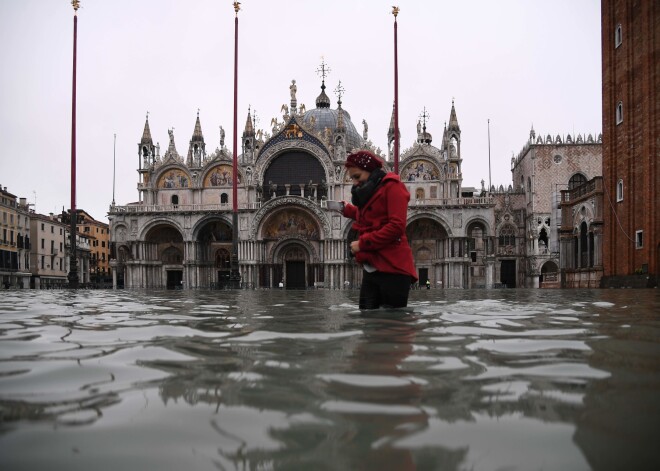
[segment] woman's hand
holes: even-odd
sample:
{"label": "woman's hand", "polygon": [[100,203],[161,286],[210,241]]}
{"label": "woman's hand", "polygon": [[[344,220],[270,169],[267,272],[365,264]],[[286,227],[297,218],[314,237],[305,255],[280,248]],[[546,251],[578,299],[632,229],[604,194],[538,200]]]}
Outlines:
{"label": "woman's hand", "polygon": [[359,239],[355,241],[351,242],[350,247],[352,253],[354,254],[360,251],[359,243]]}

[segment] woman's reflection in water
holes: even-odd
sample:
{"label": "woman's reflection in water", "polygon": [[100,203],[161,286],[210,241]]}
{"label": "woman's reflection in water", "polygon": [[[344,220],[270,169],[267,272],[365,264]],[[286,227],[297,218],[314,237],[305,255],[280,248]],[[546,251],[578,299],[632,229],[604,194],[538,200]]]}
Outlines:
{"label": "woman's reflection in water", "polygon": [[[410,433],[426,428],[428,417],[421,405],[422,387],[421,381],[415,381],[401,366],[402,362],[413,353],[417,317],[410,309],[380,309],[373,311],[362,311],[364,337],[354,351],[354,359],[350,373],[358,375],[374,376],[374,386],[370,387],[335,384],[336,388],[331,391],[341,400],[364,403],[366,407],[382,409],[373,413],[346,414],[358,424],[354,427],[357,432],[347,447],[353,469],[373,470],[393,469],[406,471],[417,469],[410,450],[390,446],[394,440]],[[399,379],[394,385],[389,385],[385,379]]]}

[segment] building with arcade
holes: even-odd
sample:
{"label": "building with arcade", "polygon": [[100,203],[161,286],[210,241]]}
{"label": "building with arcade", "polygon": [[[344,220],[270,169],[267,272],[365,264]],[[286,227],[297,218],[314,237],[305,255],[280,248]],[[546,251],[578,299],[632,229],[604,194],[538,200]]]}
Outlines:
{"label": "building with arcade", "polygon": [[[351,288],[361,284],[361,269],[350,256],[349,244],[355,237],[350,220],[327,208],[327,200],[350,200],[351,182],[343,166],[348,152],[363,147],[381,155],[389,170],[393,166],[394,119],[388,131],[388,150],[380,151],[369,139],[366,120],[360,135],[340,98],[333,109],[323,81],[313,110],[297,104],[295,80],[290,87],[290,103],[282,107],[282,121],[273,120],[270,132],[258,131],[249,109],[240,141],[237,172],[232,171],[233,154],[226,148],[222,127],[218,148],[208,152],[198,113],[186,154],[179,154],[172,129],[164,154],[152,138],[148,117],[138,146],[140,158],[138,187],[139,202],[111,206],[109,211],[113,283],[116,287],[209,289],[229,286],[233,240],[232,185],[237,179],[238,270],[243,288],[273,288],[282,283],[288,288]],[[512,160],[512,185],[477,189],[463,187],[461,132],[454,102],[438,145],[427,130],[424,114],[417,124],[416,140],[400,154],[399,172],[410,193],[407,231],[421,284],[429,280],[434,288],[538,287],[559,272],[558,212],[552,213],[552,185],[565,184],[578,172],[587,180],[600,175],[600,143],[598,137],[536,139],[533,131],[520,156]],[[552,181],[540,183],[541,176]]]}

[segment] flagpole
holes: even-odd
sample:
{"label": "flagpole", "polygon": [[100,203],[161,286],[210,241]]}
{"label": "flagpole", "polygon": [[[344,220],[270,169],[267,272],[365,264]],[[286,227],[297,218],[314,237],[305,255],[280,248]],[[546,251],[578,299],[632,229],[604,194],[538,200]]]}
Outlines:
{"label": "flagpole", "polygon": [[116,166],[116,133],[114,134],[113,153],[113,192],[112,205],[114,208],[115,204],[115,186]]}
{"label": "flagpole", "polygon": [[72,0],[72,4],[74,11],[73,57],[72,94],[72,117],[71,140],[71,202],[70,225],[70,263],[69,272],[67,276],[69,289],[78,289],[79,285],[78,265],[77,260],[76,235],[77,231],[76,218],[77,213],[76,206],[76,78],[77,56],[77,11],[80,5],[79,0]]}
{"label": "flagpole", "polygon": [[400,10],[397,6],[393,6],[392,13],[394,16],[394,88],[394,162],[394,173],[399,174],[399,137],[398,114],[399,110],[398,97],[398,60],[397,27],[397,17]]}
{"label": "flagpole", "polygon": [[238,254],[238,205],[237,184],[238,180],[237,141],[237,86],[238,64],[238,13],[240,9],[240,2],[234,0],[233,4],[235,12],[235,38],[234,61],[234,93],[233,116],[233,155],[232,168],[233,172],[232,183],[232,223],[233,227],[232,240],[231,270],[230,275],[230,288],[235,289],[240,288],[240,278]]}
{"label": "flagpole", "polygon": [[489,195],[492,187],[491,174],[491,160],[490,139],[490,121],[488,118],[488,150],[489,170],[489,184],[488,193]]}

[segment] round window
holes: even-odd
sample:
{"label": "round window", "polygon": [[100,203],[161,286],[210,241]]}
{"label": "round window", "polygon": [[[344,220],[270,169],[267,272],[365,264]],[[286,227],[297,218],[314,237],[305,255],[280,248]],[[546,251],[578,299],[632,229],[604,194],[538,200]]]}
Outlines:
{"label": "round window", "polygon": [[554,157],[554,161],[557,165],[558,164],[562,161],[562,156],[560,155],[555,155]]}

